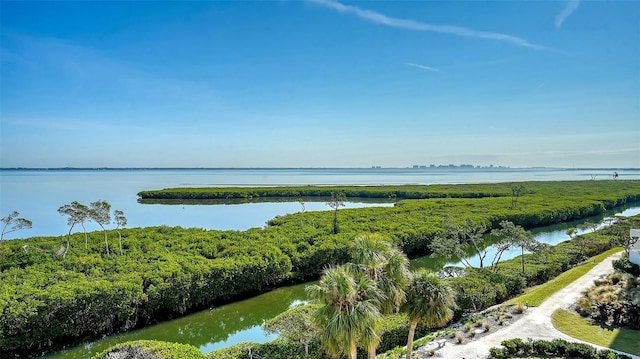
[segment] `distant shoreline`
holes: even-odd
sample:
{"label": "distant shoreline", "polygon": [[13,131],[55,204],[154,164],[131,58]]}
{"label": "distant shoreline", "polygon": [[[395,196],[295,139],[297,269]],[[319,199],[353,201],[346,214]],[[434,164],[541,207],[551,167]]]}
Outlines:
{"label": "distant shoreline", "polygon": [[428,167],[410,167],[53,167],[49,168],[39,167],[6,167],[0,168],[0,171],[18,170],[23,171],[74,171],[78,170],[91,171],[119,171],[142,170],[237,170],[241,171],[246,170],[347,170],[369,170],[373,171],[396,170],[426,171],[441,170],[464,170],[501,171],[534,170],[545,170],[556,171],[560,170],[571,171],[575,171],[596,170],[601,171],[605,170],[612,171],[624,171],[622,170],[640,171],[640,168],[628,167],[592,168],[587,167],[581,168],[549,167],[505,167],[501,166],[487,167],[457,166],[442,166]]}

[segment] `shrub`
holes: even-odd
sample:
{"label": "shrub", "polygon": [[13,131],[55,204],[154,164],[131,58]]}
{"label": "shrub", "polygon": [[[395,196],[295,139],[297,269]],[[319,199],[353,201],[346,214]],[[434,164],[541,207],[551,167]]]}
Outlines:
{"label": "shrub", "polygon": [[596,350],[592,347],[586,344],[580,343],[568,343],[566,347],[566,355],[571,357],[584,358],[584,359],[595,358]]}
{"label": "shrub", "polygon": [[522,303],[518,303],[513,309],[513,313],[517,314],[521,314],[525,311],[525,307]]}
{"label": "shrub", "polygon": [[500,343],[505,347],[501,349],[497,348],[491,348],[490,351],[491,356],[496,359],[509,358],[513,355],[525,356],[529,354],[572,358],[591,359],[626,359],[631,357],[608,350],[602,350],[598,351],[594,348],[586,344],[570,342],[560,339],[556,339],[552,341],[541,340],[529,341],[525,342],[518,338],[506,340]]}
{"label": "shrub", "polygon": [[498,348],[490,348],[489,353],[490,351],[490,357],[496,359],[506,359],[512,357],[508,354],[507,350]]}
{"label": "shrub", "polygon": [[613,261],[613,267],[616,271],[624,273],[628,273],[636,277],[640,276],[640,266],[636,264],[630,262],[628,256],[625,252],[620,259]]}
{"label": "shrub", "polygon": [[491,329],[491,325],[490,322],[489,322],[485,320],[485,321],[482,322],[482,326],[485,331],[489,331]]}
{"label": "shrub", "polygon": [[515,339],[506,340],[501,342],[501,346],[502,344],[510,355],[515,355],[521,353],[526,354],[530,353],[532,348],[531,344],[527,342],[523,342],[521,338],[513,338]]}
{"label": "shrub", "polygon": [[504,350],[510,355],[514,355],[517,354],[518,350],[516,345],[517,344],[512,341],[514,340],[507,340],[500,343],[504,346]]}
{"label": "shrub", "polygon": [[195,347],[190,345],[184,344],[145,340],[141,340],[118,344],[92,357],[92,359],[113,359],[120,358],[125,359],[129,358],[144,359],[203,359],[206,357]]}
{"label": "shrub", "polygon": [[[321,350],[318,342],[310,343],[309,356],[305,356],[304,347],[298,343],[288,342],[282,339],[277,339],[270,342],[259,344],[255,344],[252,348],[252,352],[263,358],[277,358],[298,359],[302,359],[306,358],[310,359],[314,359],[322,357],[323,350]],[[243,359],[247,357],[246,351]]]}
{"label": "shrub", "polygon": [[609,350],[601,350],[597,352],[596,357],[598,359],[617,359],[618,357],[617,353],[613,352]]}
{"label": "shrub", "polygon": [[554,345],[550,342],[545,340],[536,340],[532,342],[532,344],[533,352],[545,355],[551,355],[555,353],[555,349]]}
{"label": "shrub", "polygon": [[585,297],[580,297],[576,309],[576,310],[581,316],[586,317],[590,315],[591,314],[592,304],[590,300],[589,299]]}
{"label": "shrub", "polygon": [[554,353],[560,355],[564,356],[566,353],[567,345],[570,343],[565,340],[561,339],[555,339],[551,341],[551,342],[553,350]]}
{"label": "shrub", "polygon": [[206,355],[206,359],[245,359],[247,356],[248,349],[255,347],[255,343],[244,342],[237,344],[222,349],[216,350]]}
{"label": "shrub", "polygon": [[610,350],[604,349],[599,351],[598,351],[595,357],[595,358],[600,359],[631,359],[631,357],[627,355],[621,354],[619,354]]}
{"label": "shrub", "polygon": [[615,272],[609,276],[610,280],[613,285],[617,285],[620,281],[624,279],[624,277],[622,273],[618,272]]}

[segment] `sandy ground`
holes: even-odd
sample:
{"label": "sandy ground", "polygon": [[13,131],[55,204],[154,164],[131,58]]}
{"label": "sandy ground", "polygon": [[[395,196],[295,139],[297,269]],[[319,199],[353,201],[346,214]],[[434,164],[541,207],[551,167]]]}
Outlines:
{"label": "sandy ground", "polygon": [[[554,328],[551,322],[551,314],[558,308],[566,309],[576,302],[583,291],[592,286],[594,279],[601,278],[613,272],[612,261],[619,258],[622,253],[617,253],[604,260],[587,273],[560,291],[551,296],[538,307],[530,307],[524,313],[513,318],[514,322],[504,327],[498,326],[491,327],[490,332],[473,339],[465,338],[464,344],[455,344],[445,340],[441,340],[430,343],[416,351],[420,358],[430,358],[428,351],[432,348],[436,353],[436,357],[456,359],[462,358],[467,359],[485,359],[489,357],[489,349],[493,347],[500,347],[500,343],[504,340],[513,338],[550,340],[558,338],[576,342],[583,342],[560,332]],[[640,359],[640,357],[631,355],[635,359]],[[601,348],[590,343],[586,343],[596,347]]]}

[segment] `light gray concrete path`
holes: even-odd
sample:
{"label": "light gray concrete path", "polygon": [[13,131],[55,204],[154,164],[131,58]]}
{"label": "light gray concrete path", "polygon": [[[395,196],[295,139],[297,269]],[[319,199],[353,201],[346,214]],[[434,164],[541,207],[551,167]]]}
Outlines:
{"label": "light gray concrete path", "polygon": [[[530,307],[522,314],[518,316],[514,315],[514,322],[504,327],[492,327],[492,332],[472,340],[465,337],[466,344],[453,344],[449,342],[430,343],[416,351],[421,358],[427,358],[429,349],[433,349],[438,357],[456,359],[462,358],[469,359],[485,359],[489,357],[489,349],[493,347],[500,347],[500,343],[505,339],[520,338],[524,340],[528,338],[550,340],[558,338],[576,342],[583,342],[560,332],[554,328],[551,322],[551,314],[558,309],[566,309],[576,302],[585,290],[593,285],[594,279],[602,278],[613,272],[612,261],[619,258],[622,253],[617,253],[604,260],[587,273],[547,299],[538,307]],[[640,359],[637,355],[631,357],[635,359]],[[603,349],[588,342],[587,344]]]}

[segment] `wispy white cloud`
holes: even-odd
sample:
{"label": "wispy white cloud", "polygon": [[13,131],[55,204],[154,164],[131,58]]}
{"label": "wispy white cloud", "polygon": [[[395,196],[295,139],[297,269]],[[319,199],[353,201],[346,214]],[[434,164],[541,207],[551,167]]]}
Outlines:
{"label": "wispy white cloud", "polygon": [[307,0],[309,1],[335,10],[342,13],[352,14],[363,19],[382,25],[417,31],[423,31],[445,33],[465,37],[502,41],[513,45],[530,48],[537,50],[553,50],[545,46],[535,44],[530,42],[525,39],[506,34],[473,30],[468,28],[450,25],[436,25],[408,19],[393,18],[377,12],[360,8],[355,6],[345,5],[339,2],[332,0]]}
{"label": "wispy white cloud", "polygon": [[418,68],[435,72],[442,72],[439,69],[428,66],[417,64],[405,62],[404,65],[410,66]]}
{"label": "wispy white cloud", "polygon": [[560,13],[556,16],[555,21],[555,26],[558,30],[562,25],[567,18],[575,12],[575,10],[579,7],[580,1],[581,0],[571,0],[567,1],[566,5]]}

